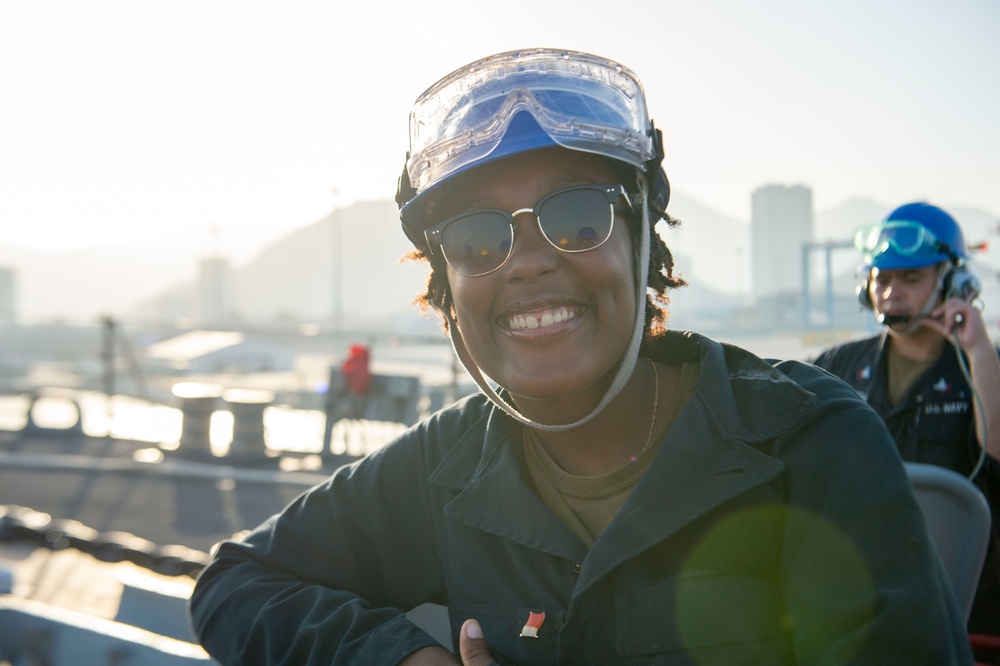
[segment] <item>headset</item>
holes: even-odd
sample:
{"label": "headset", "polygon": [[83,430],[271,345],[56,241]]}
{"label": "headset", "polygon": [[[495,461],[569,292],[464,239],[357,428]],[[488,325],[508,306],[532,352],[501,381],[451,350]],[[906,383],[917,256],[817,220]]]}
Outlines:
{"label": "headset", "polygon": [[983,289],[980,280],[963,263],[950,269],[944,278],[942,292],[943,300],[948,300],[952,298],[957,298],[964,301],[970,301],[978,297]]}
{"label": "headset", "polygon": [[[981,282],[967,267],[963,258],[956,253],[948,243],[937,240],[933,248],[938,252],[947,256],[951,264],[940,279],[940,294],[943,301],[955,298],[968,302],[978,297],[981,292]],[[914,315],[877,315],[878,323],[888,326],[910,322],[919,319],[928,318],[935,304],[930,301],[921,313]],[[867,272],[864,279],[855,290],[861,307],[874,311],[875,307],[870,297],[871,266],[867,266]]]}
{"label": "headset", "polygon": [[[954,297],[966,301],[971,301],[981,294],[981,283],[977,276],[969,270],[963,262],[955,263],[953,259],[953,264],[942,279],[941,295],[944,302]],[[856,291],[860,305],[865,309],[874,310],[874,306],[870,297],[870,282],[871,268],[864,280],[857,286]]]}

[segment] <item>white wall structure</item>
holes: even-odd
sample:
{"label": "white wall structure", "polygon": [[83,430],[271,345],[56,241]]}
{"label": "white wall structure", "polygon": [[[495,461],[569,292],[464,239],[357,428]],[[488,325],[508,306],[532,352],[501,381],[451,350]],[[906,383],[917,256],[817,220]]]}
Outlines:
{"label": "white wall structure", "polygon": [[802,319],[803,246],[813,241],[814,216],[811,189],[803,185],[768,184],[758,188],[752,193],[751,242],[752,292],[755,303],[755,317],[758,327],[765,329],[786,329],[800,324]]}
{"label": "white wall structure", "polygon": [[202,259],[199,263],[198,284],[198,316],[202,324],[210,325],[223,323],[232,319],[234,303],[234,278],[232,265],[228,259],[223,257],[210,257]]}
{"label": "white wall structure", "polygon": [[17,281],[17,273],[14,269],[6,267],[0,267],[0,325],[9,325],[17,323],[16,293]]}
{"label": "white wall structure", "polygon": [[786,186],[777,184],[769,184],[758,188],[752,194],[751,242],[752,248],[752,276],[753,292],[758,298],[791,292],[799,293],[802,276],[802,246],[812,242],[814,233],[814,215],[811,189],[803,185]]}

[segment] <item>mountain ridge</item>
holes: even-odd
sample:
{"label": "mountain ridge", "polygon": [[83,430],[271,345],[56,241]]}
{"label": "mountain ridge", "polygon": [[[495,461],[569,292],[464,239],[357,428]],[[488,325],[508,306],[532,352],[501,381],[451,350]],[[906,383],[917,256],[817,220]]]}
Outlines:
{"label": "mountain ridge", "polygon": [[[383,322],[416,314],[413,301],[426,280],[426,266],[399,261],[411,249],[399,228],[397,206],[390,200],[359,201],[346,208],[338,209],[261,247],[256,253],[242,252],[251,258],[233,266],[232,314],[245,321],[329,321],[335,308],[352,321]],[[121,318],[166,319],[196,317],[198,263],[206,254],[184,238],[166,238],[156,243],[94,248],[70,252],[45,253],[0,244],[0,264],[15,269],[19,286],[17,306],[21,319],[61,318],[79,320],[110,314]],[[750,222],[733,218],[681,193],[675,193],[668,210],[683,223],[672,230],[661,224],[657,227],[674,254],[678,272],[693,286],[698,285],[722,300],[748,295]],[[867,197],[853,197],[831,208],[814,213],[815,240],[848,240],[858,226],[882,218],[892,208]],[[996,234],[997,217],[979,208],[957,206],[948,210],[961,222],[970,242]],[[835,273],[842,273],[856,261],[851,252],[840,252],[835,259]],[[332,262],[339,252],[343,274],[333,272]]]}

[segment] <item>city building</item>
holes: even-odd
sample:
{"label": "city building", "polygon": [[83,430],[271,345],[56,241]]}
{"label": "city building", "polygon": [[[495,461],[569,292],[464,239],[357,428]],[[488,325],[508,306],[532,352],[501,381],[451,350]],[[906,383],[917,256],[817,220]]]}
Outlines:
{"label": "city building", "polygon": [[763,328],[780,328],[797,327],[801,322],[803,267],[803,247],[813,242],[814,228],[814,215],[811,189],[803,185],[768,184],[758,188],[752,194],[751,240],[752,270],[752,290],[757,302],[757,325]]}

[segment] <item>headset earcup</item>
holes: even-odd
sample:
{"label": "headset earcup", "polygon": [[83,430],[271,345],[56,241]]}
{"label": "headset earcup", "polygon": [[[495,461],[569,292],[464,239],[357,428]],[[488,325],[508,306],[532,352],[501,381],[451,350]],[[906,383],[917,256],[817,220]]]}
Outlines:
{"label": "headset earcup", "polygon": [[970,300],[978,296],[981,290],[981,284],[977,277],[964,266],[960,265],[949,270],[942,282],[942,299],[947,300],[951,298],[956,298],[966,301]]}

